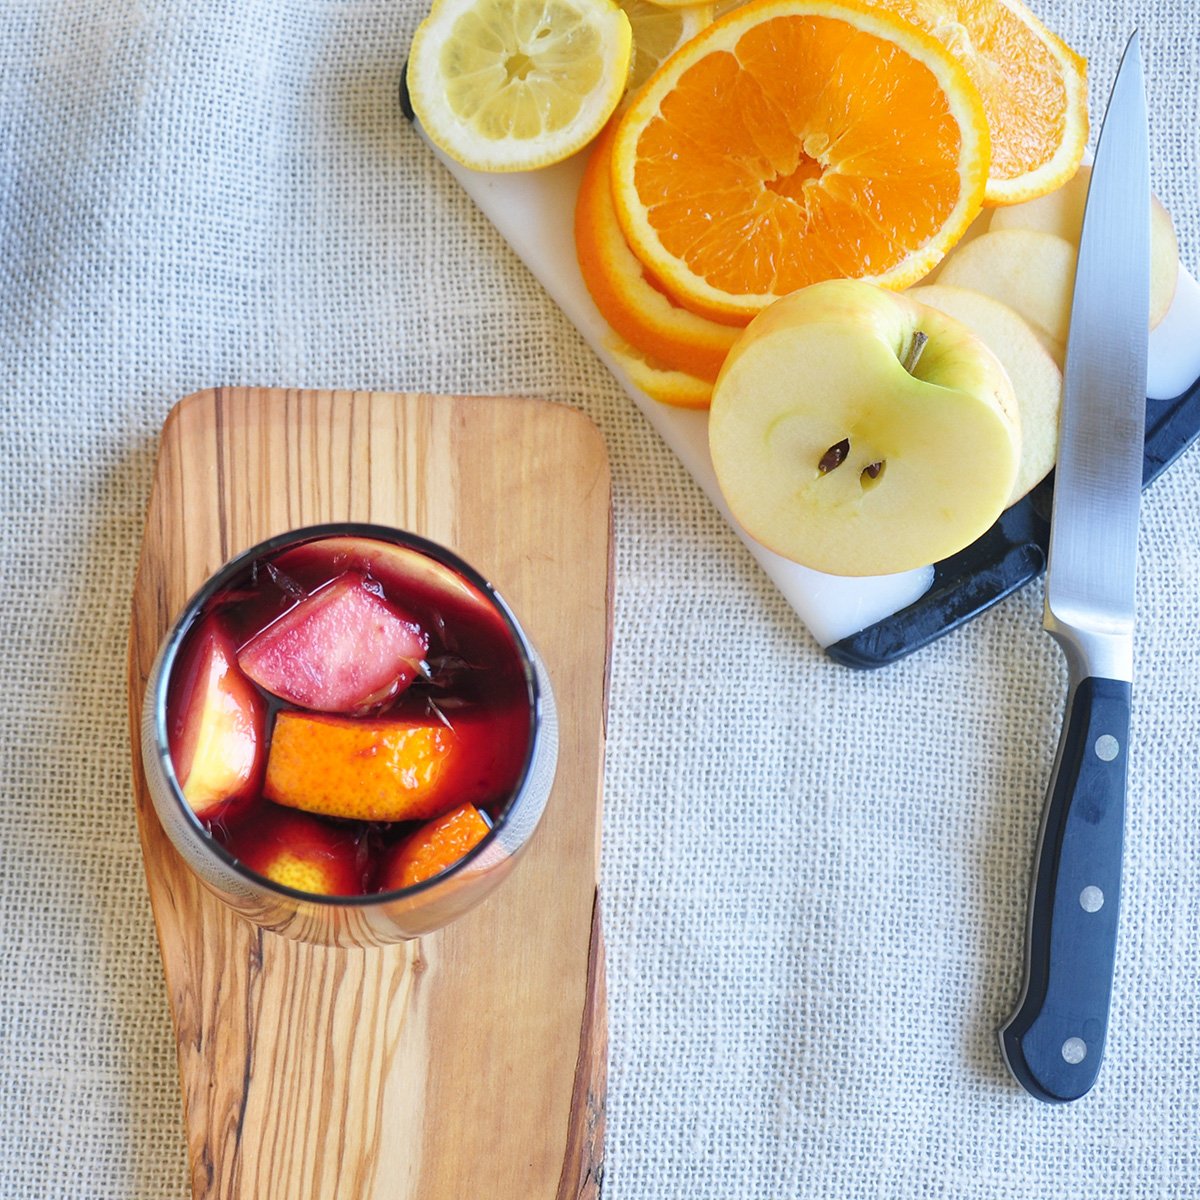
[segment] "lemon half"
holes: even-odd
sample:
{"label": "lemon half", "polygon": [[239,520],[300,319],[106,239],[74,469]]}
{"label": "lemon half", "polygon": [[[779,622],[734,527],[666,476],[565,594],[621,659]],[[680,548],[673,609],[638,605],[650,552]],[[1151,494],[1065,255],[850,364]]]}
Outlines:
{"label": "lemon half", "polygon": [[436,0],[426,20],[418,27],[411,47],[407,79],[413,110],[429,138],[451,158],[475,170],[518,171],[545,166],[568,157],[596,136],[620,101],[628,76],[632,46],[630,22],[615,0]]}

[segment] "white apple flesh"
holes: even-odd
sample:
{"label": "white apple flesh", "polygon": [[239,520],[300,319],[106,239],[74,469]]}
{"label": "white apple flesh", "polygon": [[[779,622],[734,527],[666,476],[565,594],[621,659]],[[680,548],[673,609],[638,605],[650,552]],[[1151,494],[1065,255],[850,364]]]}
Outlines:
{"label": "white apple flesh", "polygon": [[[1043,196],[1014,205],[999,207],[990,212],[988,231],[1023,229],[1053,234],[1078,246],[1092,169],[1084,164],[1065,185]],[[1151,250],[1150,279],[1150,327],[1154,327],[1164,318],[1173,300],[1178,278],[1179,258],[1177,236],[1169,213],[1157,197],[1151,196],[1150,244]]]}
{"label": "white apple flesh", "polygon": [[1061,370],[1070,318],[1077,253],[1074,245],[1053,233],[1015,228],[985,233],[948,255],[937,278],[938,284],[968,289],[988,295],[1022,314]]}
{"label": "white apple flesh", "polygon": [[905,292],[905,296],[949,315],[970,328],[995,353],[1010,378],[1020,413],[1021,441],[1021,460],[1009,505],[1016,502],[1046,476],[1056,463],[1057,429],[1063,386],[1061,371],[1034,332],[1016,311],[984,294],[943,284],[913,286]]}
{"label": "white apple flesh", "polygon": [[[829,574],[851,576],[891,574],[935,562],[965,547],[991,527],[1012,493],[1020,456],[1019,418],[1010,380],[991,350],[964,325],[938,311],[863,281],[835,280],[812,285],[774,303],[752,321],[732,349],[715,384],[709,422],[709,445],[718,483],[731,510],[750,536],[784,557]],[[929,339],[911,372],[903,365],[919,331]]]}
{"label": "white apple flesh", "polygon": [[266,704],[238,668],[232,642],[210,617],[194,634],[176,667],[179,692],[178,711],[169,729],[169,750],[184,798],[199,817],[210,817],[227,804],[250,796],[264,767],[266,740]]}

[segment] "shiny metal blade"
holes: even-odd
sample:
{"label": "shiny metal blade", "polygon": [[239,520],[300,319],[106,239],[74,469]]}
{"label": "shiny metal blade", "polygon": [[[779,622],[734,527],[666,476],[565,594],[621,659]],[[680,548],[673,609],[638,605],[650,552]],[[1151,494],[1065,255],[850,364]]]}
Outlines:
{"label": "shiny metal blade", "polygon": [[1129,41],[1115,81],[1096,150],[1080,241],[1064,377],[1046,590],[1046,627],[1061,640],[1078,673],[1128,680],[1132,678],[1132,636],[1137,535],[1143,465],[1149,296],[1149,165],[1147,117],[1139,39],[1136,31]]}

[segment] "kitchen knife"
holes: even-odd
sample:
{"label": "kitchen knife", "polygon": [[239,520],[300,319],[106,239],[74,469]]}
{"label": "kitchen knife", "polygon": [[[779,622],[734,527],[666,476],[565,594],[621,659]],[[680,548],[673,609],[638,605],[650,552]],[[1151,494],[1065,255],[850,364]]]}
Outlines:
{"label": "kitchen knife", "polygon": [[1073,1101],[1091,1090],[1099,1071],[1108,1027],[1118,920],[1132,678],[1135,569],[1144,436],[1149,295],[1149,164],[1146,107],[1139,39],[1135,30],[1123,54],[1098,141],[1081,234],[1066,359],[1045,593],[1045,627],[1062,645],[1070,676],[1062,736],[1048,790],[1031,892],[1024,987],[1016,1011],[1000,1032],[1001,1051],[1014,1077],[1031,1095],[1048,1102]]}

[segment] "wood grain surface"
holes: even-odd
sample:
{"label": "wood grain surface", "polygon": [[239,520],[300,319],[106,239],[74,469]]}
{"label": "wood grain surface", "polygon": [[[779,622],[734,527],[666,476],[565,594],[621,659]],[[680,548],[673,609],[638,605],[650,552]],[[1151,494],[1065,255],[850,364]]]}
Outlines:
{"label": "wood grain surface", "polygon": [[[580,413],[535,399],[227,389],[194,394],[177,405],[165,424],[134,595],[130,650],[130,710],[138,823],[178,1046],[193,1195],[206,1200],[554,1200],[598,1196],[602,1177],[606,1042],[603,944],[596,890],[611,601],[610,479],[600,434]],[[141,701],[157,645],[191,594],[226,559],[276,532],[336,519],[372,522],[415,531],[456,551],[492,581],[512,606],[547,666],[557,697],[561,734],[558,774],[545,817],[512,877],[474,911],[442,931],[400,946],[331,950],[264,933],[227,909],[196,881],[165,837],[148,798],[138,750]]]}

